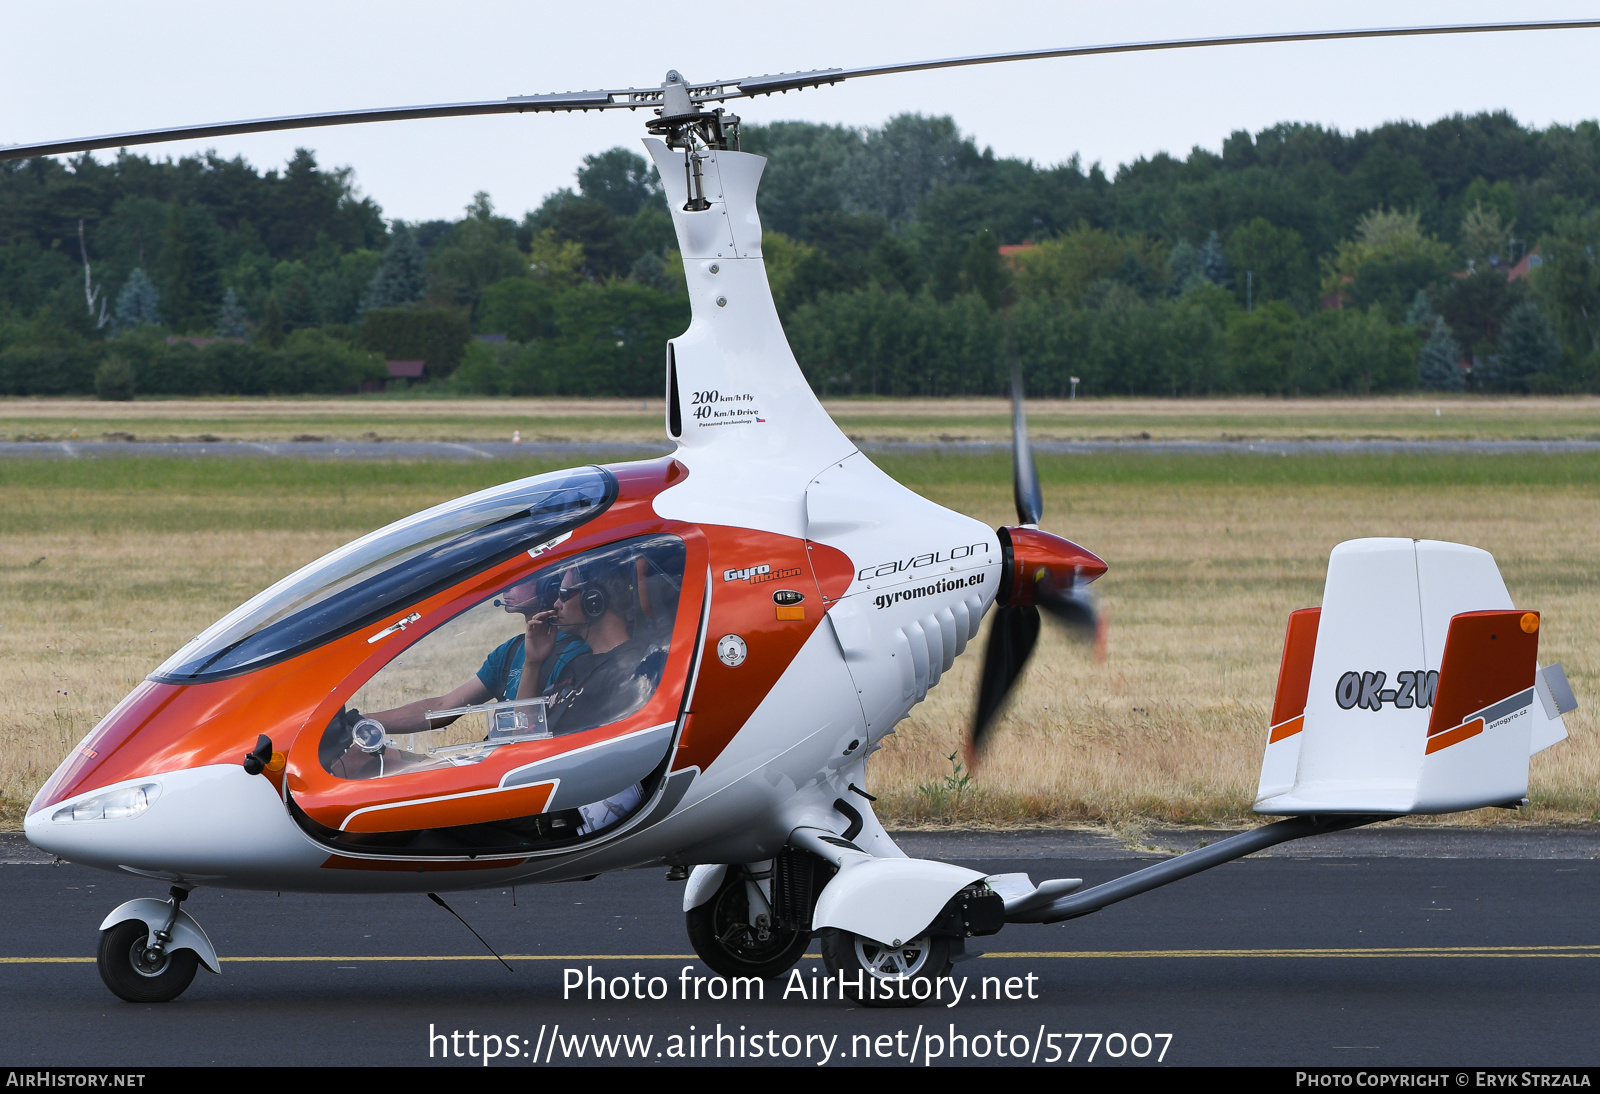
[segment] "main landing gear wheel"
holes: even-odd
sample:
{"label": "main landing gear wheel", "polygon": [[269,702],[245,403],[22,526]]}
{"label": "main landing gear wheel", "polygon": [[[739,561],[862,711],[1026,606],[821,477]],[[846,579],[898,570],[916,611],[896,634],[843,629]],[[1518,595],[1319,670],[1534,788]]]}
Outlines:
{"label": "main landing gear wheel", "polygon": [[145,922],[128,919],[101,932],[97,963],[102,980],[113,993],[128,1002],[149,1003],[170,1001],[183,993],[194,979],[199,963],[199,955],[191,949],[169,950],[152,956],[146,948],[150,930]]}
{"label": "main landing gear wheel", "polygon": [[[892,947],[837,928],[828,927],[821,930],[822,957],[830,978],[836,978],[843,974],[846,994],[865,1007],[911,1007],[934,996],[938,979],[948,975],[953,966],[950,938],[928,935]],[[858,972],[862,974],[863,991],[855,993],[853,987]]]}
{"label": "main landing gear wheel", "polygon": [[811,931],[795,927],[776,927],[771,925],[771,906],[759,907],[752,916],[749,889],[755,887],[742,870],[730,868],[722,884],[711,899],[686,913],[687,933],[695,952],[708,967],[725,978],[742,977],[773,978],[786,972],[802,959],[811,937]]}

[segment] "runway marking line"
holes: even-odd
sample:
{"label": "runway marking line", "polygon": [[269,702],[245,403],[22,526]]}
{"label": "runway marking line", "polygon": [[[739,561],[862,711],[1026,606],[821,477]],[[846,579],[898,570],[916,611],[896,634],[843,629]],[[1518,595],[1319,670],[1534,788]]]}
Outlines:
{"label": "runway marking line", "polygon": [[[990,959],[1148,959],[1171,958],[1278,958],[1322,959],[1331,958],[1557,958],[1600,957],[1600,945],[1550,945],[1542,946],[1320,948],[1290,949],[1210,949],[1099,951],[1011,951],[986,953],[979,956]],[[322,956],[245,956],[221,958],[222,963],[357,963],[495,961],[493,955],[466,955]],[[694,954],[574,954],[552,955],[506,954],[507,961],[696,961]],[[53,964],[94,963],[95,957],[0,957],[0,964]],[[819,960],[819,954],[806,954],[801,960]]]}

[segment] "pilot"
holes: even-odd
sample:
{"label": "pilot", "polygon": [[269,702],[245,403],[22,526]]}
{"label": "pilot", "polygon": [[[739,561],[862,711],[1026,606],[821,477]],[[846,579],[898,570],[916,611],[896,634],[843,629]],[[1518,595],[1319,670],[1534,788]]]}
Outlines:
{"label": "pilot", "polygon": [[[551,589],[548,575],[511,586],[501,597],[505,611],[526,616],[525,631],[490,652],[477,674],[449,693],[366,715],[390,733],[405,734],[439,727],[427,722],[426,712],[502,700],[547,697],[546,722],[552,733],[569,733],[604,725],[639,707],[654,690],[665,664],[666,648],[632,632],[638,604],[634,566],[631,562],[581,562],[559,572],[559,584]],[[378,758],[365,753],[346,735],[347,748],[328,767],[344,778],[366,778],[429,766],[424,757],[386,747]],[[580,807],[579,835],[597,831],[621,820],[642,800],[642,786],[635,784],[608,799]],[[352,725],[362,716],[351,710],[346,717]]]}
{"label": "pilot", "polygon": [[[499,602],[507,613],[524,615],[526,622],[525,633],[512,637],[488,655],[476,676],[488,692],[488,699],[478,701],[521,699],[543,694],[575,656],[592,651],[580,633],[573,633],[583,625],[573,620],[571,610],[563,611],[568,601],[562,601],[559,586],[563,574],[553,574],[527,580],[507,589]],[[534,661],[539,671],[524,674],[529,648],[539,650],[544,655]]]}
{"label": "pilot", "polygon": [[589,595],[582,566],[573,566],[557,574],[559,584],[552,588],[548,577],[530,579],[508,588],[500,599],[506,613],[525,616],[525,630],[491,651],[476,674],[450,692],[367,715],[382,724],[389,734],[407,734],[441,727],[426,720],[427,711],[538,697],[554,690],[559,680],[569,679],[572,662],[582,655],[607,652],[627,642],[629,635],[621,598]]}
{"label": "pilot", "polygon": [[[559,627],[577,626],[588,649],[569,658],[552,672],[546,667],[547,721],[553,733],[573,732],[604,724],[639,706],[653,691],[665,662],[665,652],[642,635],[633,634],[638,600],[633,566],[627,562],[578,566],[563,573],[557,618]],[[530,627],[527,657],[542,657],[542,666],[556,662],[554,647],[546,654],[546,636],[535,636]],[[583,623],[567,623],[580,617]]]}

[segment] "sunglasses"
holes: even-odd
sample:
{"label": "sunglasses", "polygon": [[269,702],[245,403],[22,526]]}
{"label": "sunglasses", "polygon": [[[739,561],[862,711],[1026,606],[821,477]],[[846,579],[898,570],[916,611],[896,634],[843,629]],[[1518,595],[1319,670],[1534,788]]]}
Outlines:
{"label": "sunglasses", "polygon": [[587,583],[581,583],[559,589],[556,594],[556,600],[565,601],[580,596],[585,588]]}

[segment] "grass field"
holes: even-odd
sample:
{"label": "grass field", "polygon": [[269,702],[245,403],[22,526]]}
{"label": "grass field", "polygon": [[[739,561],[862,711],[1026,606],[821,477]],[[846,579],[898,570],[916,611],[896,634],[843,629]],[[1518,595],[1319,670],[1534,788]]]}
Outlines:
{"label": "grass field", "polygon": [[[1187,457],[1117,452],[1104,456],[1042,458],[1048,527],[1092,547],[1112,564],[1100,587],[1110,626],[1107,661],[1097,665],[1047,631],[983,768],[968,780],[945,758],[957,749],[973,701],[982,637],[872,762],[870,785],[889,824],[1003,824],[1243,822],[1255,784],[1286,614],[1319,601],[1327,552],[1338,540],[1365,535],[1415,535],[1474,543],[1495,553],[1516,602],[1544,611],[1540,658],[1564,662],[1583,707],[1567,720],[1573,739],[1534,758],[1531,809],[1474,814],[1467,823],[1579,823],[1600,820],[1600,745],[1596,739],[1600,652],[1600,455],[1266,457],[1241,454]],[[330,463],[290,460],[148,460],[0,461],[0,822],[14,827],[33,791],[95,720],[182,641],[272,580],[371,527],[472,489],[543,469],[535,463]],[[886,458],[885,469],[932,498],[993,524],[1012,521],[1008,460],[1000,455]]]}
{"label": "grass field", "polygon": [[[141,400],[129,403],[46,399],[0,399],[0,440],[112,439],[289,441],[294,439],[508,441],[516,429],[529,441],[643,441],[663,439],[662,400],[428,399],[363,396],[332,399],[243,399]],[[1245,399],[1189,400],[1124,399],[1040,400],[1029,402],[1030,427],[1036,440],[1400,439],[1466,439],[1489,438],[1600,439],[1600,397],[1526,398],[1408,396],[1364,399]],[[826,404],[844,430],[859,441],[926,440],[1009,440],[1009,408],[1000,399],[841,399]]]}

